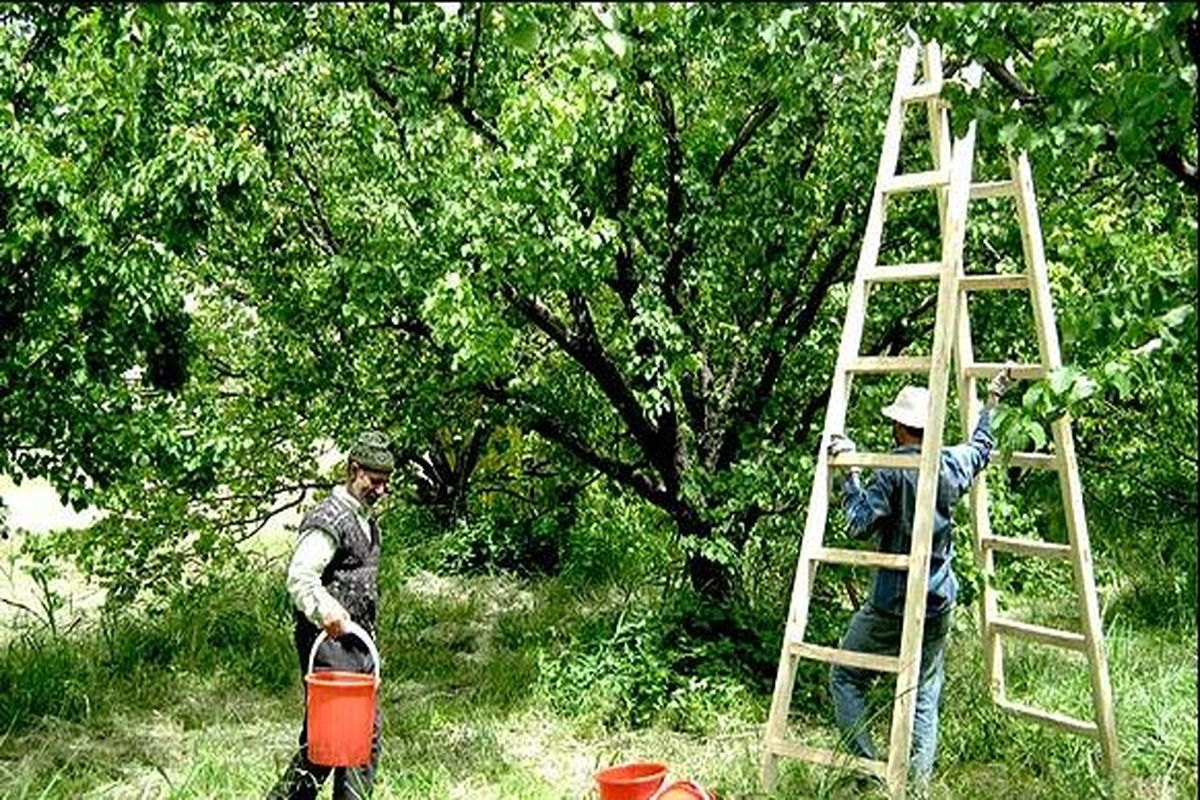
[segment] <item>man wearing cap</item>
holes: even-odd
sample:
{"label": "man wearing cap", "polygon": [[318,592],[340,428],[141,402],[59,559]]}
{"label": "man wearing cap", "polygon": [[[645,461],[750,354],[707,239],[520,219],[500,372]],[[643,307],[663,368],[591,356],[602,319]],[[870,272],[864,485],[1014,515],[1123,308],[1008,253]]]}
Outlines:
{"label": "man wearing cap", "polygon": [[[377,579],[381,531],[368,510],[386,493],[394,461],[387,436],[377,431],[367,431],[358,437],[348,455],[345,483],[334,488],[329,497],[307,513],[300,523],[297,542],[288,570],[286,585],[294,606],[294,636],[302,677],[307,670],[311,648],[322,630],[329,636],[317,649],[313,668],[371,673],[375,665],[365,645],[353,636],[344,636],[348,622],[357,623],[374,638],[378,596]],[[313,800],[332,768],[313,764],[307,758],[307,722],[301,729],[299,750],[268,796],[269,800]],[[354,768],[336,768],[333,794],[334,800],[367,798],[371,794],[379,750],[381,720],[377,707],[370,765]]]}
{"label": "man wearing cap", "polygon": [[[943,448],[934,516],[924,631],[914,722],[910,768],[919,787],[927,784],[936,753],[939,698],[944,680],[944,655],[958,583],[953,571],[952,515],[955,504],[988,463],[995,443],[991,430],[991,412],[1011,383],[1011,371],[1005,368],[989,385],[988,397],[969,443]],[[857,539],[878,533],[880,551],[907,555],[910,550],[917,484],[917,469],[876,469],[872,481],[864,488],[857,468],[852,468],[842,483],[844,509],[849,530]],[[883,655],[898,655],[903,624],[907,572],[880,568],[875,573],[871,594],[853,616],[840,645],[841,649]],[[877,672],[834,664],[830,677],[837,724],[852,753],[863,758],[877,759],[866,728],[866,693]],[[894,453],[919,454],[930,401],[927,388],[907,385],[881,413],[892,421]],[[829,455],[853,452],[857,446],[846,437],[836,433],[830,438]]]}

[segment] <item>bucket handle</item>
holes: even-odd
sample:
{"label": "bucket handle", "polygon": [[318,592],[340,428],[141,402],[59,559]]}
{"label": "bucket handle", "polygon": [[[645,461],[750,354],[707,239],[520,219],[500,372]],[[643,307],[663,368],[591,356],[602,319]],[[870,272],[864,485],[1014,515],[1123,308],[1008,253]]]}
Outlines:
{"label": "bucket handle", "polygon": [[[373,661],[375,682],[378,686],[380,678],[380,658],[375,644],[366,630],[356,623],[351,621],[343,625],[344,633],[353,634],[366,645]],[[307,674],[313,674],[315,657],[320,644],[329,637],[325,631],[321,630],[310,651]]]}

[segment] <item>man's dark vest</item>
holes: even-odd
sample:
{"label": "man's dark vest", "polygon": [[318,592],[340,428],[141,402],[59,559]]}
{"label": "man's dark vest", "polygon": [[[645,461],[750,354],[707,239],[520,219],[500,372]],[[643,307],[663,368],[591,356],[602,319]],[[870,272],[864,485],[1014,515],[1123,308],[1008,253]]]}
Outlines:
{"label": "man's dark vest", "polygon": [[[310,528],[317,528],[331,535],[337,545],[334,555],[322,574],[321,581],[330,595],[342,605],[354,622],[362,626],[374,637],[377,600],[378,594],[377,579],[380,544],[379,529],[374,519],[370,521],[370,538],[365,534],[353,510],[342,501],[332,495],[305,515],[299,527],[300,536]],[[298,637],[312,643],[319,631],[303,614],[295,610]]]}

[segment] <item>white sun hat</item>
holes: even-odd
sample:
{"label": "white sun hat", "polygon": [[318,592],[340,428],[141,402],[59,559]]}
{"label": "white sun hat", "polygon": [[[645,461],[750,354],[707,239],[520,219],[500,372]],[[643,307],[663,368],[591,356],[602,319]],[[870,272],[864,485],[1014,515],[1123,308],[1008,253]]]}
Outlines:
{"label": "white sun hat", "polygon": [[926,425],[927,415],[930,402],[930,396],[927,388],[918,386],[906,386],[900,390],[893,403],[883,408],[881,412],[884,416],[908,427],[923,430]]}

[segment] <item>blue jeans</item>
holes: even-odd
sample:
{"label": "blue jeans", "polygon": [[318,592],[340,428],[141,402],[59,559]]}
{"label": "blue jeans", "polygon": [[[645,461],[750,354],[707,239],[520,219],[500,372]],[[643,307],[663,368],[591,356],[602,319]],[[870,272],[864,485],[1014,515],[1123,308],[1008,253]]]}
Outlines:
{"label": "blue jeans", "polygon": [[[938,707],[944,680],[945,648],[953,610],[925,620],[909,770],[920,779],[927,779],[932,770],[937,748]],[[829,676],[838,726],[849,749],[857,756],[878,759],[867,730],[866,692],[879,673],[835,664]],[[882,655],[898,655],[904,618],[881,612],[867,602],[854,614],[840,645],[842,649]]]}

